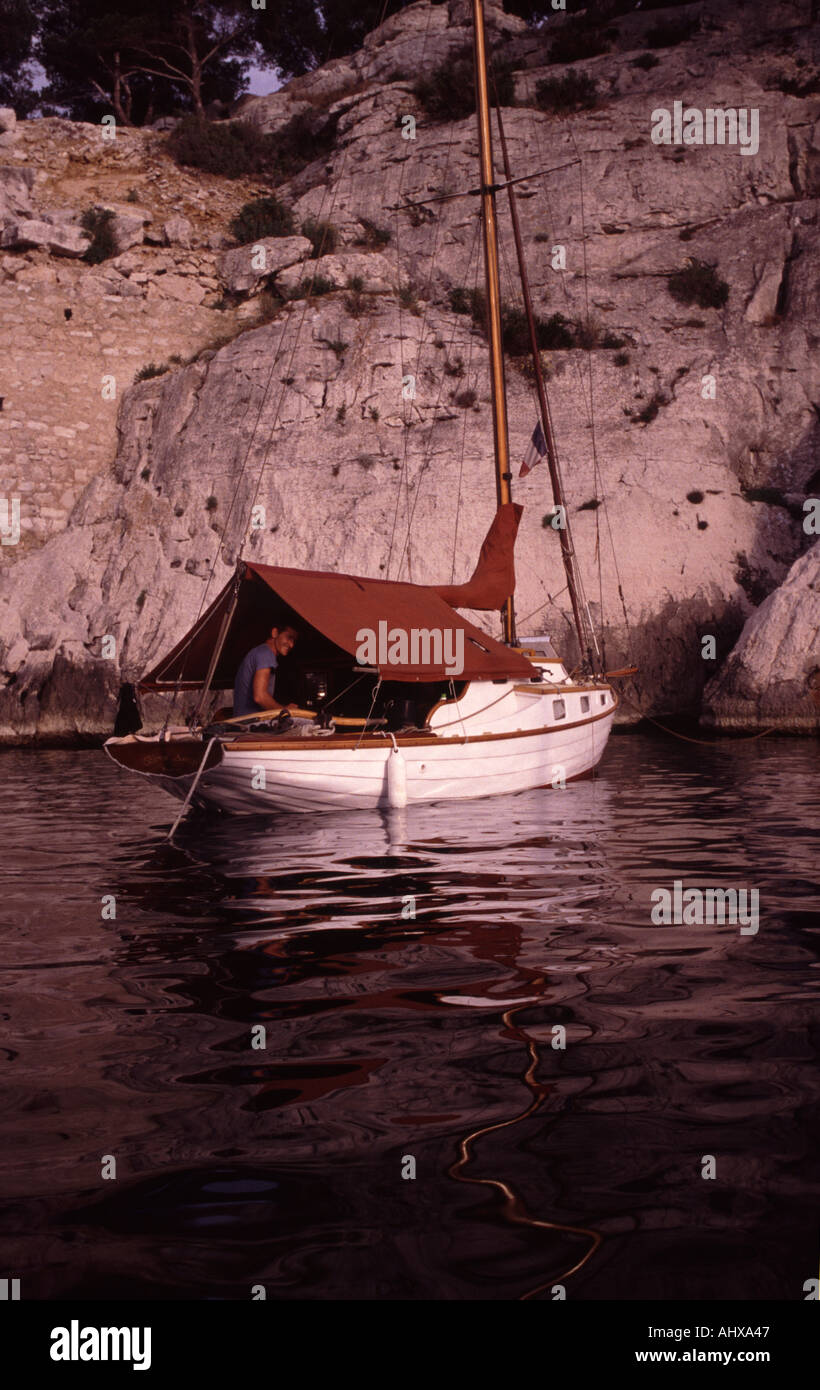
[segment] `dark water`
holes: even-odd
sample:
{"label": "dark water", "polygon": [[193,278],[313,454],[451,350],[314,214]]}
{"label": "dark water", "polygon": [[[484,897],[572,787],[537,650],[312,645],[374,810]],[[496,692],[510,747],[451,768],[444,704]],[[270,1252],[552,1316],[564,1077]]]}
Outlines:
{"label": "dark water", "polygon": [[[820,749],[808,739],[706,745],[632,735],[613,738],[597,780],[560,791],[399,812],[185,823],[172,847],[162,840],[178,807],[93,752],[7,752],[0,757],[5,795],[2,916],[0,1272],[22,1278],[22,1298],[248,1298],[257,1283],[273,1298],[547,1298],[562,1283],[569,1299],[799,1299],[818,1266],[819,928],[816,887]],[[743,936],[737,925],[653,926],[649,894],[679,878],[688,885],[758,889],[760,931]],[[251,1049],[251,1028],[265,1025],[267,1049]],[[115,896],[116,920],[101,919],[101,898]],[[101,1180],[104,1155],[116,1158],[116,1179]],[[415,897],[416,918],[401,915],[406,896]],[[714,1156],[716,1177],[703,1178],[705,1155]]]}

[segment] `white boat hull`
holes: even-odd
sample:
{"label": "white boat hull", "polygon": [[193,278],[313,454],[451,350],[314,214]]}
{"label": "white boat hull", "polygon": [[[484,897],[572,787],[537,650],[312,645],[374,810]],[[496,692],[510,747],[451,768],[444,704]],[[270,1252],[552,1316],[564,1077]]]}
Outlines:
{"label": "white boat hull", "polygon": [[[611,728],[617,702],[609,687],[528,688],[511,684],[472,686],[460,702],[443,704],[431,717],[427,733],[340,738],[312,738],[276,740],[260,736],[223,742],[221,760],[197,777],[192,802],[234,813],[304,812],[370,809],[506,795],[539,787],[559,787],[592,771],[601,759]],[[171,777],[142,772],[181,800],[190,793],[196,773]],[[392,756],[403,760],[403,776],[390,776],[387,765]],[[106,749],[119,761],[115,745],[134,740],[110,740]]]}
{"label": "white boat hull", "polygon": [[[593,770],[603,754],[612,723],[612,715],[572,730],[557,730],[518,738],[508,737],[494,741],[399,749],[405,763],[407,805],[462,800],[512,793],[573,780]],[[196,795],[202,801],[233,812],[299,811],[373,809],[391,805],[387,766],[391,751],[389,742],[385,749],[225,752],[222,764],[201,778]]]}

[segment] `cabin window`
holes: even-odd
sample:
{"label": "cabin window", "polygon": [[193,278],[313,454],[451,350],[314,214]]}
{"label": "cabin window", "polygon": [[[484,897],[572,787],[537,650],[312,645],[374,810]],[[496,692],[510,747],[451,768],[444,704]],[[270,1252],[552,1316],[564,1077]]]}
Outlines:
{"label": "cabin window", "polygon": [[565,717],[566,713],[566,706],[564,700],[558,699],[553,701],[553,717],[556,719],[561,719]]}
{"label": "cabin window", "polygon": [[599,698],[600,700],[600,704],[603,705],[606,703],[606,695],[602,693]]}
{"label": "cabin window", "polygon": [[589,697],[585,696],[581,696],[580,702],[581,712],[585,713],[589,711],[590,705]]}

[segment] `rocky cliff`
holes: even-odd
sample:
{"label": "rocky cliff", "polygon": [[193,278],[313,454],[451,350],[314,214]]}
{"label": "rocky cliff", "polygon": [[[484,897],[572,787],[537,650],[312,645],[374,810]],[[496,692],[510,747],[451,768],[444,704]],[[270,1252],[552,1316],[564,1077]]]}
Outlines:
{"label": "rocky cliff", "polygon": [[[149,334],[156,313],[157,352],[185,360],[121,393],[114,448],[111,417],[94,410],[73,459],[95,473],[52,538],[11,563],[6,545],[0,591],[0,734],[7,739],[88,736],[110,731],[117,687],[174,642],[224,583],[239,551],[267,562],[440,582],[467,577],[494,508],[486,344],[480,321],[463,312],[482,273],[473,189],[477,180],[474,117],[440,123],[419,102],[414,79],[456,56],[469,39],[463,0],[433,6],[424,0],[384,23],[351,58],[337,60],[268,97],[243,101],[239,117],[275,134],[309,111],[333,123],[329,148],[277,189],[296,217],[333,223],[337,242],[330,256],[273,237],[260,272],[252,248],[229,250],[226,219],[257,186],[178,170],[155,133],[125,133],[131,166],[117,181],[106,164],[107,196],[127,215],[126,178],[144,215],[139,239],[99,267],[13,242],[1,265],[30,310],[70,272],[75,293],[105,276],[111,327],[90,330],[87,353],[123,353],[129,331]],[[816,41],[809,4],[734,7],[712,0],[682,8],[627,12],[613,20],[609,52],[563,64],[547,61],[554,37],[576,21],[558,13],[542,33],[488,5],[495,64],[513,73],[503,117],[517,188],[537,310],[545,324],[544,361],[577,548],[610,667],[633,659],[642,670],[625,692],[627,713],[697,711],[705,682],[715,676],[708,719],[725,728],[806,728],[815,662],[770,637],[777,658],[760,680],[779,681],[777,660],[791,662],[775,701],[750,699],[742,652],[726,661],[743,628],[813,542],[811,498],[818,494],[818,209],[820,150]],[[545,522],[551,503],[544,465],[513,486],[525,509],[517,550],[519,631],[548,631],[573,660],[557,537]],[[653,142],[658,110],[756,109],[759,147]],[[513,459],[522,458],[537,414],[525,360],[514,355],[508,374]],[[59,354],[65,387],[48,409],[70,416],[72,391],[90,368],[57,339],[55,304],[52,351],[39,344],[45,377]],[[540,84],[574,74],[596,83],[596,105],[562,118]],[[13,447],[4,454],[4,484],[25,499],[30,453]],[[501,199],[504,294],[515,305],[514,249]],[[814,590],[791,582],[783,604],[768,600],[771,626]],[[40,465],[56,480],[64,461],[39,430]],[[103,179],[99,134],[83,126],[93,180]],[[713,266],[694,304],[669,291]],[[163,230],[173,211],[186,216],[188,247]],[[21,336],[16,367],[23,391],[28,368]],[[28,152],[49,123],[30,122]]]}

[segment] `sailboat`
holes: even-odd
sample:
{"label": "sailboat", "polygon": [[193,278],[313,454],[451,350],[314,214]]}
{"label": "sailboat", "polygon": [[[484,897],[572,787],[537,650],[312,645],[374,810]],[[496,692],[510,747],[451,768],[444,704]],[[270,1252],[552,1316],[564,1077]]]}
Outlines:
{"label": "sailboat", "polygon": [[[189,804],[242,813],[370,809],[505,795],[542,787],[559,788],[591,773],[602,757],[619,701],[610,681],[622,672],[604,673],[573,546],[539,353],[501,114],[497,112],[506,183],[495,181],[483,0],[473,0],[481,207],[490,364],[497,510],[471,578],[463,584],[427,585],[239,561],[232,579],[187,634],[140,679],[138,690],[196,697],[186,724],[167,724],[157,733],[121,732],[104,743],[111,759],[184,801],[179,820]],[[538,392],[541,426],[581,664],[572,675],[544,636],[516,637],[514,545],[522,508],[512,500],[503,350],[496,197],[507,187]],[[240,660],[275,628],[296,627],[300,638],[287,664],[291,685],[301,697],[288,713],[239,716],[213,706],[220,693],[232,689]],[[500,613],[504,639],[496,640],[461,615],[458,608]]]}

